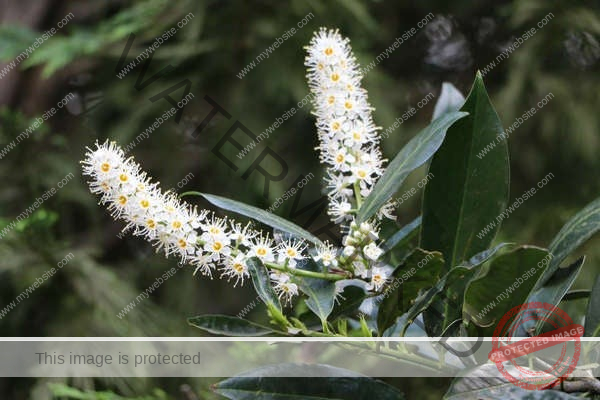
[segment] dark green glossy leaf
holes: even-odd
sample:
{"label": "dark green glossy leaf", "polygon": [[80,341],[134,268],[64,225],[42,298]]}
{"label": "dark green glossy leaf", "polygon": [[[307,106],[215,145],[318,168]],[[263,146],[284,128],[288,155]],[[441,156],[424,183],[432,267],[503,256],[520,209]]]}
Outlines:
{"label": "dark green glossy leaf", "polygon": [[442,143],[449,127],[458,120],[468,115],[463,112],[451,112],[443,115],[437,119],[411,139],[389,164],[385,172],[376,183],[371,193],[365,200],[360,209],[357,219],[360,221],[365,221],[374,215],[394,194],[400,187],[409,174],[429,160],[438,149]]}
{"label": "dark green glossy leaf", "polygon": [[[334,306],[332,311],[329,316],[329,321],[334,321],[336,318],[348,316],[356,313],[368,294],[367,285],[365,281],[356,279],[338,280],[335,284],[339,292],[338,296],[340,300],[339,302],[334,302]],[[316,318],[315,314],[311,312],[301,316],[301,321],[315,330],[319,328],[318,324],[322,325],[321,321]]]}
{"label": "dark green glossy leaf", "polygon": [[568,221],[562,228],[549,246],[549,250],[553,257],[549,267],[539,279],[536,285],[536,289],[544,285],[560,266],[564,259],[586,241],[600,229],[600,198],[589,204]]}
{"label": "dark green glossy leaf", "polygon": [[338,304],[334,304],[334,307],[330,317],[332,319],[350,314],[356,312],[366,297],[368,293],[365,281],[354,279],[349,280],[341,280],[336,282],[336,286],[340,292],[338,297],[342,300]]}
{"label": "dark green glossy leaf", "polygon": [[343,400],[368,399],[389,400],[402,400],[404,397],[402,393],[393,387],[385,383],[348,370],[321,364],[280,364],[260,368],[238,376],[221,381],[213,387],[214,392],[233,400],[315,400],[336,399]]}
{"label": "dark green glossy leaf", "polygon": [[433,287],[439,280],[442,273],[444,262],[442,255],[438,252],[430,252],[420,249],[415,249],[394,271],[391,277],[391,280],[386,289],[384,290],[377,315],[377,324],[378,332],[383,332],[394,323],[397,318],[405,313],[410,307],[413,301],[421,291]]}
{"label": "dark green glossy leaf", "polygon": [[249,272],[253,282],[255,290],[261,299],[265,304],[273,306],[281,311],[281,307],[279,299],[270,282],[269,274],[266,268],[258,258],[253,257],[246,262],[249,269]]}
{"label": "dark green glossy leaf", "polygon": [[441,93],[435,106],[434,109],[432,120],[434,120],[442,115],[446,113],[460,110],[465,101],[465,99],[461,92],[453,85],[445,81],[442,85]]}
{"label": "dark green glossy leaf", "polygon": [[490,263],[486,264],[479,274],[467,285],[464,297],[463,313],[474,323],[483,328],[484,336],[492,336],[497,322],[511,309],[526,302],[531,290],[539,276],[547,266],[543,264],[537,266],[548,254],[547,250],[532,246],[522,246],[508,253],[503,254],[493,259]]}
{"label": "dark green glossy leaf", "polygon": [[[479,73],[467,99],[461,110],[470,114],[451,126],[442,145],[433,158],[429,171],[436,177],[427,184],[425,189],[422,212],[423,217],[420,246],[425,249],[441,251],[444,255],[447,270],[489,247],[500,226],[496,221],[496,217],[505,210],[508,201],[509,179],[509,169],[508,146],[502,134],[504,129],[489,98]],[[479,159],[480,152],[489,145],[493,146],[485,156]],[[490,223],[488,234],[479,234]]]}
{"label": "dark green glossy leaf", "polygon": [[393,324],[382,333],[381,336],[386,337],[403,337],[405,334],[409,326],[414,322],[418,315],[427,309],[442,290],[446,279],[445,277],[433,287],[427,290],[416,298],[414,303],[406,313],[396,319]]}
{"label": "dark green glossy leaf", "polygon": [[537,301],[548,303],[556,306],[560,303],[575,281],[578,275],[581,270],[585,260],[585,256],[582,256],[572,264],[565,268],[561,268],[557,269],[550,279],[546,283],[543,287],[534,291],[531,297]]}
{"label": "dark green glossy leaf", "polygon": [[[557,306],[574,282],[582,268],[584,261],[584,257],[582,257],[567,268],[559,268],[546,283],[542,288],[532,291],[528,297],[527,302],[541,302],[551,304]],[[517,336],[526,336],[531,329],[535,329],[535,334],[539,334],[544,327],[543,323],[536,323],[534,318],[524,321],[517,319],[512,324],[517,327],[515,334]],[[544,321],[543,316],[539,316],[538,321]]]}
{"label": "dark green glossy leaf", "polygon": [[204,315],[200,316],[194,317],[188,319],[189,324],[214,335],[233,336],[264,336],[275,332],[274,330],[244,319],[225,315]]}
{"label": "dark green glossy leaf", "polygon": [[585,319],[585,331],[584,335],[587,337],[600,337],[600,276],[597,276],[593,287],[588,305],[587,311]]}
{"label": "dark green glossy leaf", "polygon": [[508,243],[501,243],[492,248],[479,253],[473,256],[466,262],[461,265],[452,268],[447,275],[443,293],[438,297],[424,314],[424,320],[427,333],[431,336],[445,336],[441,334],[448,329],[451,324],[458,320],[462,321],[463,317],[463,301],[465,288],[481,269],[482,265],[497,255],[502,250],[512,245]]}
{"label": "dark green glossy leaf", "polygon": [[420,215],[408,224],[404,226],[398,231],[387,239],[383,244],[383,248],[386,253],[393,249],[395,246],[403,245],[412,239],[417,235],[419,231],[421,226],[421,221],[422,219]]}
{"label": "dark green glossy leaf", "polygon": [[[445,321],[444,316],[449,316],[458,311],[459,316],[462,320],[462,298],[455,296],[449,297],[443,293],[445,289],[458,287],[456,285],[466,285],[474,275],[478,272],[481,265],[507,244],[501,244],[494,248],[478,254],[472,257],[468,262],[461,266],[454,267],[439,280],[435,286],[419,294],[410,309],[403,315],[397,318],[393,325],[384,332],[382,336],[391,337],[404,336],[408,328],[415,320],[419,314],[424,313],[424,317],[429,316],[429,321],[425,318],[425,323],[422,327],[429,336],[439,336],[439,333],[443,331],[442,324]],[[450,325],[451,321],[445,325]]]}
{"label": "dark green glossy leaf", "polygon": [[[302,291],[309,296],[306,300],[306,304],[310,310],[318,316],[322,324],[326,322],[328,317],[332,311],[334,306],[335,292],[336,289],[335,282],[327,280],[314,278],[302,278],[298,277],[297,280]],[[319,266],[311,259],[304,259],[301,264],[296,267],[300,269],[304,269],[316,272],[319,272]]]}
{"label": "dark green glossy leaf", "polygon": [[299,226],[289,221],[274,214],[253,206],[233,200],[219,196],[210,194],[195,192],[188,192],[185,194],[195,194],[200,195],[214,205],[223,209],[248,217],[272,227],[288,233],[296,237],[301,238],[318,245],[324,244],[319,239]]}

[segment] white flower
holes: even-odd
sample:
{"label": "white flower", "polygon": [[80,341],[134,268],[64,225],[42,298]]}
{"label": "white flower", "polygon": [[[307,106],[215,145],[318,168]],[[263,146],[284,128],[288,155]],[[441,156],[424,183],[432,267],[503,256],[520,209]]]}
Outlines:
{"label": "white flower", "polygon": [[[328,213],[336,223],[346,221],[345,210],[346,204],[357,204],[354,191],[346,189],[348,185],[358,181],[361,196],[368,195],[379,177],[383,174],[383,161],[378,146],[379,142],[378,127],[374,124],[371,114],[373,110],[368,101],[367,93],[361,86],[362,75],[351,49],[348,39],[342,38],[338,31],[321,28],[313,37],[308,47],[305,61],[309,86],[313,95],[314,113],[317,117],[316,123],[320,141],[319,149],[321,162],[328,165],[327,178],[330,200]],[[387,211],[377,215],[390,215]]]}
{"label": "white flower", "polygon": [[342,253],[345,257],[349,257],[353,255],[356,251],[356,249],[354,246],[348,245],[350,246],[345,246]]}
{"label": "white flower", "polygon": [[[91,191],[101,197],[100,203],[106,205],[114,218],[125,221],[124,231],[132,231],[134,235],[142,236],[153,244],[167,256],[174,254],[179,256],[182,262],[188,262],[196,267],[195,273],[200,272],[208,276],[215,268],[217,262],[228,262],[232,251],[231,242],[233,237],[236,242],[236,251],[244,256],[251,244],[250,239],[256,236],[257,232],[225,219],[217,217],[205,210],[198,212],[171,192],[162,192],[157,183],[153,183],[132,158],[125,159],[125,154],[115,143],[108,141],[101,145],[97,143],[95,149],[88,149],[86,156],[82,163],[83,174],[90,177],[89,185]],[[272,255],[266,254],[263,260],[272,260]],[[228,231],[229,224],[233,227],[234,232],[230,235]]]}
{"label": "white flower", "polygon": [[241,280],[241,284],[243,287],[244,278],[249,276],[248,268],[246,264],[246,258],[244,254],[239,254],[234,257],[228,256],[225,261],[223,267],[221,277],[225,276],[229,279],[235,278],[234,288]]}
{"label": "white flower", "polygon": [[200,224],[201,228],[205,231],[207,235],[214,238],[223,239],[227,238],[227,222],[225,219],[216,217],[213,215],[211,218]]}
{"label": "white flower", "polygon": [[392,199],[391,199],[382,206],[380,210],[378,210],[378,218],[382,220],[384,216],[385,217],[391,220],[396,220],[397,217],[393,214],[394,211],[397,206],[397,202],[396,202]]}
{"label": "white flower", "polygon": [[196,250],[196,246],[197,236],[195,232],[187,234],[173,235],[171,245],[167,251],[167,255],[176,253],[182,258],[182,262],[186,262],[187,258],[191,255],[195,254]]}
{"label": "white flower", "polygon": [[328,210],[328,214],[334,217],[334,222],[338,223],[342,221],[347,220],[351,218],[351,211],[352,205],[348,202],[344,200],[339,201],[335,199],[330,199],[330,209]]}
{"label": "white flower", "polygon": [[229,235],[231,239],[239,245],[242,245],[246,247],[251,247],[251,241],[257,234],[257,232],[250,229],[250,223],[243,226],[239,223],[233,223],[232,221],[231,226],[232,231]]}
{"label": "white flower", "polygon": [[373,243],[373,242],[363,247],[363,251],[364,255],[368,258],[374,261],[375,261],[380,258],[384,251],[375,245],[377,244]]}
{"label": "white flower", "polygon": [[384,284],[385,284],[389,277],[388,272],[383,268],[377,267],[373,267],[371,273],[371,281],[368,289],[372,290],[379,291]]}
{"label": "white flower", "polygon": [[251,252],[252,256],[258,257],[261,261],[266,262],[273,262],[275,259],[273,252],[272,241],[266,236],[261,236],[254,240],[256,241],[251,245]]}
{"label": "white flower", "polygon": [[284,242],[280,243],[277,249],[278,256],[276,261],[281,264],[285,263],[287,260],[289,268],[295,268],[297,260],[305,258],[302,253],[307,247],[305,243],[301,241],[295,241],[291,239]]}
{"label": "white flower", "polygon": [[115,181],[121,171],[121,167],[124,162],[124,152],[117,146],[115,142],[108,142],[108,141],[101,145],[96,144],[97,149],[95,150],[88,149],[87,157],[85,161],[82,162],[84,174],[90,176],[95,180],[100,182],[109,181],[115,184]]}
{"label": "white flower", "polygon": [[360,232],[355,231],[352,235],[348,235],[344,237],[343,241],[343,245],[346,246],[354,246],[361,243],[361,237],[356,237],[354,236],[358,233],[360,236]]}
{"label": "white flower", "polygon": [[349,178],[349,182],[353,183],[358,181],[361,185],[361,188],[366,187],[371,187],[374,183],[373,176],[375,172],[372,167],[365,163],[355,163],[351,168],[352,175]]}
{"label": "white flower", "polygon": [[337,252],[332,245],[326,242],[324,246],[318,248],[316,256],[314,258],[315,261],[321,261],[324,266],[329,267],[329,266],[333,267],[337,267],[338,262],[337,261]]}
{"label": "white flower", "polygon": [[291,282],[291,278],[288,274],[279,272],[271,274],[271,278],[274,285],[273,287],[279,298],[285,303],[291,303],[292,297],[298,295],[298,287],[295,283]]}
{"label": "white flower", "polygon": [[344,199],[352,197],[353,190],[349,187],[350,185],[346,178],[342,175],[336,175],[330,172],[328,176],[325,179],[328,195],[332,200],[338,200],[350,204]]}
{"label": "white flower", "polygon": [[368,273],[369,271],[364,264],[362,258],[361,260],[357,260],[353,262],[354,273],[355,275],[364,279],[368,277]]}
{"label": "white flower", "polygon": [[227,237],[223,238],[219,237],[211,237],[204,243],[204,250],[208,255],[211,260],[215,261],[219,261],[223,257],[225,257],[231,254],[231,249],[229,246],[229,240]]}
{"label": "white flower", "polygon": [[331,161],[329,163],[333,165],[333,170],[345,172],[350,170],[351,164],[355,162],[354,156],[348,152],[347,148],[340,148],[334,153],[327,158]]}
{"label": "white flower", "polygon": [[209,276],[212,280],[212,272],[216,267],[215,263],[207,257],[205,256],[199,251],[198,256],[191,258],[191,264],[196,266],[193,274],[196,275],[199,271],[202,275]]}

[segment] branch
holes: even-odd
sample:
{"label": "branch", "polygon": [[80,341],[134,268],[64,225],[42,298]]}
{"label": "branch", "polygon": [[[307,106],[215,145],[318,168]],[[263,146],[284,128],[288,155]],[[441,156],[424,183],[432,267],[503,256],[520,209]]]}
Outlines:
{"label": "branch", "polygon": [[587,392],[596,394],[600,394],[600,381],[594,378],[575,378],[575,380],[560,380],[550,389],[562,391],[566,393],[583,392]]}

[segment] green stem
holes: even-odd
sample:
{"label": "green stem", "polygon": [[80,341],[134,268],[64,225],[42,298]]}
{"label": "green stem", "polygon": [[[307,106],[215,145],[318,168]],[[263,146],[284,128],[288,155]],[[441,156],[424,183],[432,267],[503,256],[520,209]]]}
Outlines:
{"label": "green stem", "polygon": [[450,365],[440,365],[438,361],[416,354],[412,354],[405,351],[399,351],[389,350],[380,346],[376,346],[378,343],[374,346],[368,342],[349,342],[338,344],[342,347],[346,345],[349,347],[355,347],[364,348],[373,351],[382,356],[389,358],[398,359],[421,367],[425,367],[438,372],[444,371],[456,373],[458,368]]}
{"label": "green stem", "polygon": [[278,264],[270,263],[265,263],[263,264],[269,268],[289,273],[293,275],[307,277],[312,278],[316,278],[335,281],[340,280],[346,279],[347,277],[343,275],[325,273],[296,269],[285,268],[285,267]]}

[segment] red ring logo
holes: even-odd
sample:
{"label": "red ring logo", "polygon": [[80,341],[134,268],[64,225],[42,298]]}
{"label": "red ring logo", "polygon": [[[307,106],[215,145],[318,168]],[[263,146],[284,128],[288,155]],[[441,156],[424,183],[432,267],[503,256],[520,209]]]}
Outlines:
{"label": "red ring logo", "polygon": [[[549,303],[531,302],[513,308],[503,316],[493,334],[492,349],[488,356],[496,365],[501,374],[516,386],[530,390],[544,390],[554,385],[556,381],[566,378],[575,368],[579,359],[581,351],[580,337],[584,334],[584,327],[576,323],[562,310]],[[554,346],[562,343],[561,354],[556,362],[549,368],[543,371],[534,371],[517,364],[516,359]],[[530,321],[541,321],[553,326],[553,330],[549,332],[516,341],[511,341],[518,326]],[[574,351],[572,356],[566,354],[569,341],[574,341]],[[511,370],[519,372],[515,375],[510,373],[505,366],[504,362],[510,362]],[[519,322],[514,324],[518,317]]]}

